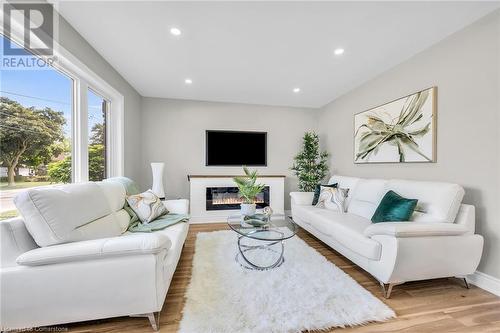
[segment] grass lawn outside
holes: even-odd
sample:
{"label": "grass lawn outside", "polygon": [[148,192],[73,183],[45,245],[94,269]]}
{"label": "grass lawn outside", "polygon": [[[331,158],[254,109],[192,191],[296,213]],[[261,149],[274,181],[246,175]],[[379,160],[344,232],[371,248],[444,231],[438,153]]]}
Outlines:
{"label": "grass lawn outside", "polygon": [[0,215],[0,221],[3,220],[18,216],[19,214],[17,210],[8,210],[10,211],[1,212]]}
{"label": "grass lawn outside", "polygon": [[16,182],[14,186],[9,186],[7,182],[0,182],[0,191],[22,189],[47,185],[53,184],[50,182]]}

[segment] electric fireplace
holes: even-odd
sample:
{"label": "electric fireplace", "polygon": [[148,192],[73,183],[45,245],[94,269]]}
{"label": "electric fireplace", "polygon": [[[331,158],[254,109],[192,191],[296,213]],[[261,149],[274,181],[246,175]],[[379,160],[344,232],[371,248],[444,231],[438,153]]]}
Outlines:
{"label": "electric fireplace", "polygon": [[[206,211],[221,210],[235,210],[240,209],[240,204],[244,201],[238,194],[238,187],[206,187]],[[263,208],[270,205],[270,189],[268,185],[257,195],[256,204],[257,208]]]}

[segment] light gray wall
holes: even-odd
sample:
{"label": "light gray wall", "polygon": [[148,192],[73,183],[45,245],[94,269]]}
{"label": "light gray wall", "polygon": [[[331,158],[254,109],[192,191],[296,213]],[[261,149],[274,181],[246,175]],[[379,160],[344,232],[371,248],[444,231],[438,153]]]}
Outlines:
{"label": "light gray wall", "polygon": [[140,149],[141,133],[141,97],[137,92],[107,61],[61,16],[59,16],[59,43],[109,84],[112,86],[124,96],[124,130],[125,134],[124,169],[124,175],[134,179],[138,179],[141,173]]}
{"label": "light gray wall", "polygon": [[[187,174],[208,174],[212,175],[231,174],[242,174],[241,168],[227,167],[205,167],[205,130],[251,130],[268,132],[268,167],[258,167],[260,174],[282,174],[287,176],[285,183],[285,194],[296,189],[297,182],[289,170],[293,157],[299,150],[304,132],[315,129],[317,125],[316,110],[310,109],[207,102],[151,98],[143,98],[142,108],[143,116],[142,122],[143,144],[143,185],[150,188],[152,179],[149,162],[164,162],[166,166],[164,183],[167,197],[189,197],[189,184],[187,178]],[[285,209],[289,209],[289,199],[285,196]]]}
{"label": "light gray wall", "polygon": [[[479,270],[500,279],[500,216],[499,201],[500,169],[499,161],[500,65],[500,21],[498,13],[484,18],[452,36],[327,105],[320,111],[319,130],[327,148],[332,155],[331,164],[335,173],[365,177],[397,178],[446,181],[460,183],[466,190],[464,202],[475,205],[477,210],[477,232],[485,237],[484,255]],[[353,161],[353,115],[359,112],[431,86],[438,86],[438,97],[437,164],[399,164],[355,165]]]}

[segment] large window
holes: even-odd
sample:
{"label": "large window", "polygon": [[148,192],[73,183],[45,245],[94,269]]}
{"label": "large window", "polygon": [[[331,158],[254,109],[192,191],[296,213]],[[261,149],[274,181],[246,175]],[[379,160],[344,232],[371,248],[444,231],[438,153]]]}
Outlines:
{"label": "large window", "polygon": [[[80,63],[67,54],[62,54],[56,67],[38,68],[2,68],[0,83],[0,220],[18,215],[12,200],[16,195],[27,188],[53,184],[85,181],[89,180],[98,181],[110,176],[122,175],[123,163],[122,147],[123,97]],[[25,50],[24,59],[38,59],[34,55]],[[1,43],[14,43],[8,39],[0,35]]]}

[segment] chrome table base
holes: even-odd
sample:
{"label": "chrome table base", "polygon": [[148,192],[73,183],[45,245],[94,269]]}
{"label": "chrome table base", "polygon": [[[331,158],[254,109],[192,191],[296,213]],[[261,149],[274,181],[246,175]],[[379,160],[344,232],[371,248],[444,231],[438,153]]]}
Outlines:
{"label": "chrome table base", "polygon": [[[285,260],[284,259],[284,241],[266,241],[260,240],[261,244],[255,245],[248,245],[242,244],[242,238],[246,238],[243,236],[238,236],[238,247],[239,253],[236,254],[235,259],[243,268],[254,270],[266,270],[275,268],[281,266]],[[249,259],[246,254],[253,251],[269,251],[277,254],[278,259],[271,264],[266,266],[262,266]],[[278,251],[270,247],[279,243],[279,251]]]}

